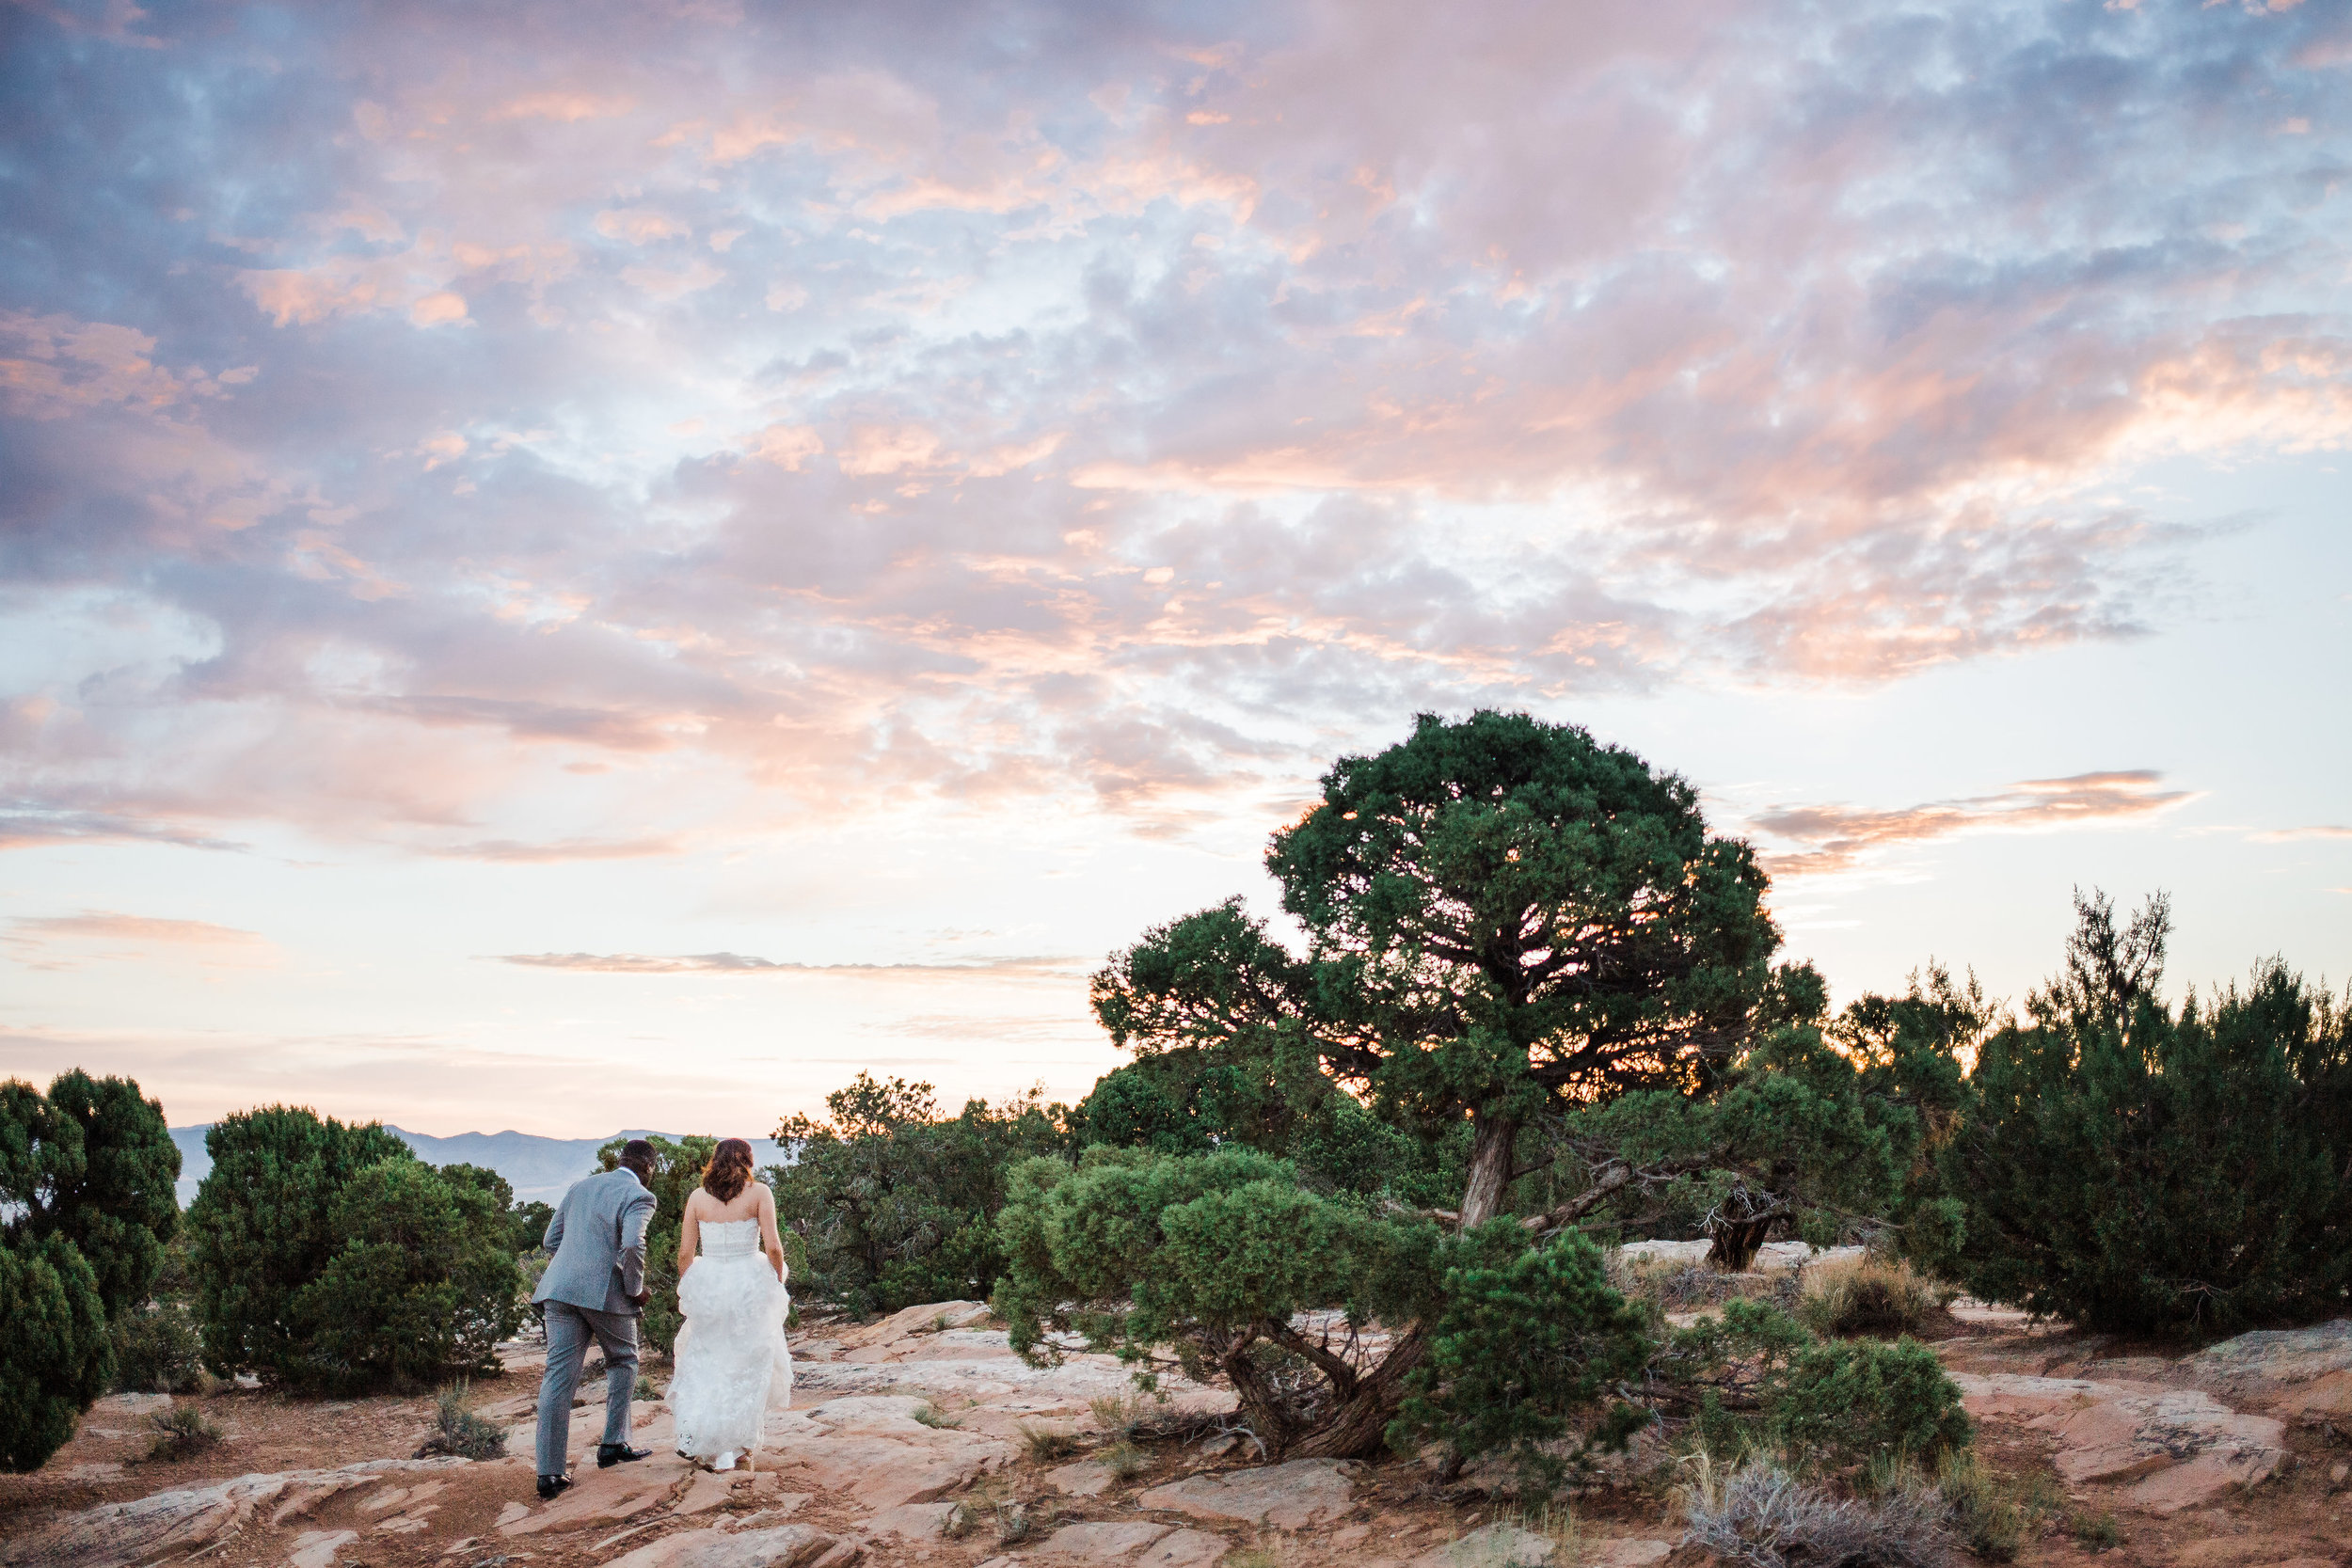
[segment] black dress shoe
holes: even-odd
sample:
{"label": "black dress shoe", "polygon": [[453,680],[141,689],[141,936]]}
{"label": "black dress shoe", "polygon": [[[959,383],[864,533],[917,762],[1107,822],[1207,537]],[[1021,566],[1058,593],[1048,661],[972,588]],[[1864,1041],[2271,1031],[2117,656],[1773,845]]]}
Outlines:
{"label": "black dress shoe", "polygon": [[574,1483],[566,1475],[539,1475],[537,1479],[537,1494],[542,1500],[551,1500]]}
{"label": "black dress shoe", "polygon": [[632,1448],[626,1444],[601,1444],[598,1449],[597,1463],[599,1468],[609,1467],[616,1464],[642,1460],[651,1456],[651,1450]]}

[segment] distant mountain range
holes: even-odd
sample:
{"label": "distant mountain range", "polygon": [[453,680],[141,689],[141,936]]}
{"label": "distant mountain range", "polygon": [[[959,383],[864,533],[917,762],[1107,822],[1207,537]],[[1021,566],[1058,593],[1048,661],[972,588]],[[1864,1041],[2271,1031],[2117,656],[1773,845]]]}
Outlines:
{"label": "distant mountain range", "polygon": [[[389,1126],[385,1129],[406,1142],[421,1160],[433,1164],[470,1164],[498,1171],[515,1189],[516,1200],[555,1202],[573,1181],[597,1169],[596,1150],[612,1138],[660,1135],[641,1130],[626,1131],[599,1138],[558,1139],[509,1131],[496,1133],[468,1132],[441,1138]],[[186,1208],[212,1164],[203,1143],[211,1123],[170,1130],[183,1160],[177,1192],[181,1207]],[[787,1162],[785,1148],[771,1140],[752,1140],[755,1162],[760,1167]]]}

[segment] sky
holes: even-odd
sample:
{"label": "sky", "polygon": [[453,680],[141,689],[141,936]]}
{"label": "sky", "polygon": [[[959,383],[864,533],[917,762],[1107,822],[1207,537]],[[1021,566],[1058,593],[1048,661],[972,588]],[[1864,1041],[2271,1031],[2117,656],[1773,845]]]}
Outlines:
{"label": "sky", "polygon": [[0,0],[0,1074],[129,1073],[183,1126],[271,1101],[426,1131],[764,1132],[863,1070],[933,1082],[943,1096],[1079,1095],[1120,1059],[1087,1015],[1086,974],[1148,927],[1236,893],[1278,914],[1260,857],[1334,760],[1402,739],[1417,713],[1502,707],[1580,724],[1693,782],[1714,824],[1764,854],[1789,957],[1817,963],[1840,1004],[1938,958],[2013,1001],[2058,965],[2075,886],[2174,896],[2171,990],[2225,983],[2265,956],[2352,981],[2352,8],[2321,0],[1907,5],[1216,3],[279,5]]}

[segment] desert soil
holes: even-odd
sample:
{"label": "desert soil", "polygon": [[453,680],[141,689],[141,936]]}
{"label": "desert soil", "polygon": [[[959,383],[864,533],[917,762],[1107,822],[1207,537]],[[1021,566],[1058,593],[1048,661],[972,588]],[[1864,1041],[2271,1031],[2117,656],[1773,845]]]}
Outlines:
{"label": "desert soil", "polygon": [[[1146,1469],[1122,1481],[1091,1460],[1109,1441],[1089,1403],[1127,1391],[1126,1372],[1109,1358],[1076,1354],[1052,1370],[1026,1368],[977,1304],[946,1302],[862,1325],[816,1322],[798,1337],[794,1408],[772,1415],[755,1473],[710,1474],[672,1453],[667,1406],[640,1399],[634,1437],[654,1458],[600,1471],[593,1461],[604,1417],[600,1378],[586,1378],[572,1427],[577,1486],[551,1504],[536,1500],[530,1454],[541,1349],[528,1340],[504,1347],[505,1372],[478,1386],[483,1413],[510,1427],[507,1459],[412,1459],[433,1426],[429,1398],[312,1402],[237,1389],[198,1400],[226,1438],[198,1457],[169,1463],[144,1458],[160,1396],[114,1396],[92,1409],[76,1438],[37,1475],[0,1478],[0,1563],[9,1568],[136,1568],[178,1560],[238,1568],[841,1568],[851,1563],[1011,1567],[1236,1568],[1245,1560],[1288,1568],[1550,1560],[1558,1568],[1636,1568],[1675,1555],[1679,1534],[1657,1475],[1580,1496],[1573,1528],[1529,1535],[1506,1503],[1437,1482],[1415,1462],[1267,1464],[1243,1441],[1145,1441]],[[2352,1568],[2352,1323],[2289,1336],[2250,1336],[2200,1354],[2086,1337],[1963,1303],[1940,1323],[1937,1351],[1966,1389],[1983,1459],[2003,1473],[2042,1476],[2063,1503],[2016,1560],[2107,1568]],[[1024,1428],[1073,1433],[1078,1451],[1048,1464],[1025,1457]],[[1175,1406],[1204,1414],[1231,1409],[1219,1389],[1175,1385]],[[959,1500],[977,1521],[960,1540],[941,1532]],[[2118,1544],[2096,1549],[2079,1528],[2105,1518]],[[999,1537],[1017,1504],[1027,1534]]]}

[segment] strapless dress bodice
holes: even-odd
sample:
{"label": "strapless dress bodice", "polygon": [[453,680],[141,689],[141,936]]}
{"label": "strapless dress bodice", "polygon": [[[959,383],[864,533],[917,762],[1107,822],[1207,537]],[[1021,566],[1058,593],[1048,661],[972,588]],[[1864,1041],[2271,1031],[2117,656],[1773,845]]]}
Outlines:
{"label": "strapless dress bodice", "polygon": [[755,1218],[730,1222],[705,1222],[700,1227],[700,1249],[702,1257],[723,1258],[755,1255],[758,1252],[759,1226]]}

